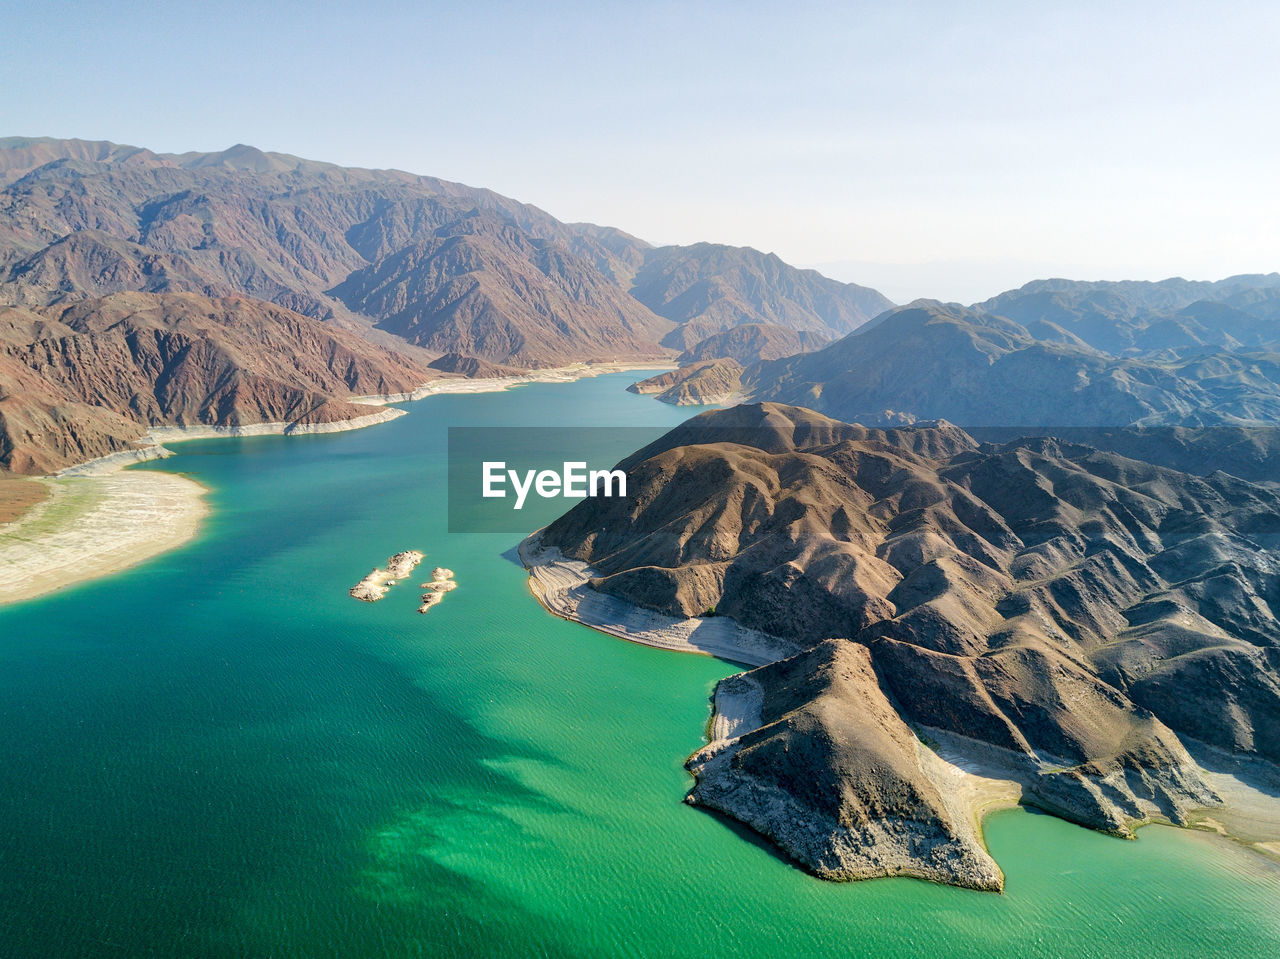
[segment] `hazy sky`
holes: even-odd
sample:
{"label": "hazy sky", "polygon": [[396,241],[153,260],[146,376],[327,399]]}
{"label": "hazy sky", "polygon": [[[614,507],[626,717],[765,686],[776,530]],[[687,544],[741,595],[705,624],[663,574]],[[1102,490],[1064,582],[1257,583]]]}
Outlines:
{"label": "hazy sky", "polygon": [[217,150],[237,142],[349,165],[394,167],[480,185],[538,205],[562,219],[608,223],[658,243],[709,240],[755,247],[880,288],[899,301],[923,294],[969,302],[1046,273],[1084,278],[1210,277],[1280,269],[1280,4],[1094,3],[558,3],[218,2],[0,2],[6,28],[0,32],[0,135],[47,135],[116,140],[164,151]]}

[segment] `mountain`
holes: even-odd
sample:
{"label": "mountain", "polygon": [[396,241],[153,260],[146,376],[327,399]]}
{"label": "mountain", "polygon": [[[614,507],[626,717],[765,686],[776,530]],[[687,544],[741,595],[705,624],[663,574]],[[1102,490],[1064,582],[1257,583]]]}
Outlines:
{"label": "mountain", "polygon": [[355,312],[382,318],[377,328],[392,332],[413,344],[434,350],[462,352],[492,362],[530,367],[562,365],[566,360],[659,359],[668,354],[656,343],[674,325],[647,310],[587,262],[551,240],[536,239],[491,213],[472,213],[438,230],[436,237],[400,249],[353,273],[331,292]]}
{"label": "mountain", "polygon": [[1047,437],[985,445],[951,424],[880,430],[843,423],[808,410],[765,402],[701,414],[624,460],[629,497],[587,499],[542,531],[540,542],[592,567],[591,589],[682,620],[712,610],[752,629],[800,643],[810,651],[724,681],[716,693],[717,722],[730,728],[689,762],[698,779],[690,801],[712,806],[754,827],[818,874],[839,878],[905,874],[993,889],[1003,880],[953,804],[954,791],[918,739],[946,745],[1022,784],[1023,800],[1084,825],[1123,835],[1149,817],[1184,823],[1191,810],[1219,802],[1182,741],[1208,744],[1240,758],[1275,765],[1280,757],[1280,492],[1218,472],[1200,477]]}
{"label": "mountain", "polygon": [[488,363],[475,357],[454,352],[445,354],[427,364],[427,368],[460,375],[469,378],[501,378],[521,375],[523,371],[517,368],[500,366]]}
{"label": "mountain", "polygon": [[764,324],[831,337],[846,334],[893,305],[886,297],[868,288],[831,280],[812,270],[801,270],[788,265],[774,255],[747,248],[736,248],[703,243],[685,247],[671,246],[648,251],[631,289],[632,296],[654,311],[680,325],[662,341],[667,346],[686,351],[713,334],[744,324]]}
{"label": "mountain", "polygon": [[[789,267],[772,255],[714,245],[656,248],[613,227],[563,223],[545,212],[490,191],[399,171],[344,168],[239,144],[218,153],[165,154],[105,141],[0,138],[0,306],[10,308],[0,384],[6,437],[0,466],[34,472],[128,447],[151,425],[352,418],[342,399],[352,393],[403,392],[440,372],[481,377],[579,361],[660,361],[720,330],[763,318],[775,325],[748,329],[712,347],[760,358],[852,329],[887,303],[877,293]],[[173,343],[185,337],[182,354],[133,355],[116,338],[145,339],[168,325]],[[317,350],[359,359],[340,377]],[[689,387],[686,398],[725,390],[729,376]],[[696,310],[691,296],[711,298]],[[145,320],[146,336],[129,327]]]}
{"label": "mountain", "polygon": [[[577,361],[663,358],[728,326],[763,319],[788,328],[843,334],[888,304],[877,293],[789,267],[772,255],[714,245],[656,248],[613,227],[563,223],[538,208],[484,190],[398,171],[343,168],[239,144],[219,153],[162,154],[112,143],[36,138],[0,139],[0,304],[34,307],[127,291],[253,297],[341,326],[387,345],[397,338],[436,353],[459,352],[498,365],[554,366]],[[690,284],[712,299],[695,310]]]}
{"label": "mountain", "polygon": [[692,346],[677,358],[681,365],[706,360],[731,358],[745,367],[761,360],[777,359],[817,349],[828,343],[830,338],[822,334],[769,324],[750,323],[739,325],[712,335]]}
{"label": "mountain", "polygon": [[1014,320],[1038,340],[1068,343],[1116,355],[1209,347],[1244,348],[1275,347],[1280,341],[1280,274],[1236,276],[1212,283],[1174,279],[1157,282],[1084,282],[1061,280],[1039,280],[976,305],[981,311]]}
{"label": "mountain", "polygon": [[[1264,319],[1273,302],[1267,295],[1251,308],[1255,332],[1248,344],[1196,342],[1183,334],[1153,350],[1129,349],[1164,322],[1152,313],[1100,312],[1095,298],[1087,311],[1077,304],[1071,324],[1062,313],[1048,314],[1038,293],[1034,311],[1022,297],[1006,301],[1001,308],[1024,318],[1025,324],[985,309],[922,301],[890,311],[850,335],[816,352],[754,365],[743,374],[743,394],[751,398],[802,405],[847,421],[886,425],[944,418],[967,427],[1051,427],[1257,425],[1280,422],[1280,326]],[[1191,316],[1207,314],[1219,305],[1199,301],[1179,309],[1183,333],[1194,329]],[[1234,327],[1243,336],[1245,323]]]}
{"label": "mountain", "polygon": [[31,310],[12,308],[0,312],[0,468],[19,473],[46,473],[105,454],[132,448],[152,425],[240,426],[268,422],[315,425],[370,416],[371,408],[348,403],[349,396],[405,392],[427,379],[426,368],[403,355],[387,351],[347,331],[259,301],[233,297],[212,299],[192,294],[130,292]]}

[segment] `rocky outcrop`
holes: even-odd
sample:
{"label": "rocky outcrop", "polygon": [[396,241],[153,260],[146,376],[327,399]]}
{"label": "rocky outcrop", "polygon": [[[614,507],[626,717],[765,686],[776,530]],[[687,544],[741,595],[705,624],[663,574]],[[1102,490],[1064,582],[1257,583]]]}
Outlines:
{"label": "rocky outcrop", "polygon": [[389,558],[385,567],[374,569],[349,590],[349,596],[365,602],[375,602],[384,598],[390,587],[398,581],[408,577],[426,555],[419,551],[410,550],[396,553]]}
{"label": "rocky outcrop", "polygon": [[418,609],[418,613],[425,613],[442,601],[446,593],[453,591],[457,587],[453,571],[442,567],[436,567],[432,572],[431,580],[420,585],[425,591],[421,597],[422,603]]}
{"label": "rocky outcrop", "polygon": [[715,692],[717,717],[733,716],[727,737],[715,740],[688,761],[697,781],[687,800],[692,804],[710,806],[753,827],[819,876],[836,881],[905,875],[977,889],[1002,889],[1003,875],[982,845],[970,812],[948,795],[922,745],[880,689],[867,648],[846,640],[826,640],[807,653],[721,681]]}
{"label": "rocky outcrop", "polygon": [[500,378],[520,376],[524,371],[516,367],[506,366],[491,363],[476,357],[454,352],[450,352],[434,360],[427,364],[428,369],[457,374],[469,378]]}
{"label": "rocky outcrop", "polygon": [[806,330],[796,330],[773,324],[743,324],[709,336],[688,349],[676,359],[682,366],[701,361],[719,359],[733,359],[744,367],[760,361],[778,359],[818,349],[831,341],[827,335]]}
{"label": "rocky outcrop", "polygon": [[727,402],[736,396],[740,388],[741,365],[731,358],[694,363],[635,383],[628,387],[628,391],[640,394],[654,394],[658,400],[676,405],[707,405]]}

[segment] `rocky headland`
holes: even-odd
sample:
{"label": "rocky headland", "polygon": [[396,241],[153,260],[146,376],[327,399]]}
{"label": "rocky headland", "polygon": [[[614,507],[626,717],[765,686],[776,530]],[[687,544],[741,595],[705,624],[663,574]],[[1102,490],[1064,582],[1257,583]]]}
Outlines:
{"label": "rocky headland", "polygon": [[[702,414],[625,460],[629,497],[584,501],[524,545],[540,598],[563,616],[607,599],[614,622],[697,622],[705,612],[796,648],[720,685],[712,743],[689,761],[698,781],[689,798],[748,823],[818,874],[836,879],[905,874],[979,888],[998,888],[1001,880],[970,824],[979,805],[964,800],[967,769],[1011,785],[1003,801],[1019,799],[1081,824],[1124,837],[1144,821],[1188,823],[1222,802],[1215,781],[1187,750],[1209,748],[1268,768],[1280,761],[1280,635],[1273,605],[1280,595],[1280,492],[1221,473],[1198,476],[1045,436],[989,445],[946,423],[897,430],[852,426],[800,408],[762,404]],[[578,566],[578,581],[554,594],[543,581],[553,559]]]}

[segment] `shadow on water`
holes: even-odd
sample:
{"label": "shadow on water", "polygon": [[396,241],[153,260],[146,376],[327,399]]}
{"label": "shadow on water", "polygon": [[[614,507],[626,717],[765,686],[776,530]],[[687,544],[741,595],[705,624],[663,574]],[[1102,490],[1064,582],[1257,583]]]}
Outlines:
{"label": "shadow on water", "polygon": [[[378,954],[385,904],[358,894],[355,883],[375,865],[364,840],[413,809],[448,813],[449,795],[488,795],[557,812],[560,805],[498,768],[512,759],[555,765],[556,757],[488,735],[393,664],[352,644],[319,642],[308,630],[257,636],[236,621],[209,621],[204,635],[148,631],[145,623],[111,624],[106,616],[97,639],[10,648],[0,686],[0,719],[6,762],[0,765],[0,817],[6,837],[0,856],[0,918],[7,955],[237,954],[221,937],[235,933],[253,937],[252,954]],[[415,920],[398,924],[398,935],[457,945],[474,936],[526,936],[531,920],[514,902],[492,902],[495,893],[418,854],[406,874],[415,888],[449,891],[449,902],[419,901]],[[19,608],[4,615],[4,628],[39,629]],[[58,604],[42,604],[39,611],[58,616]]]}

